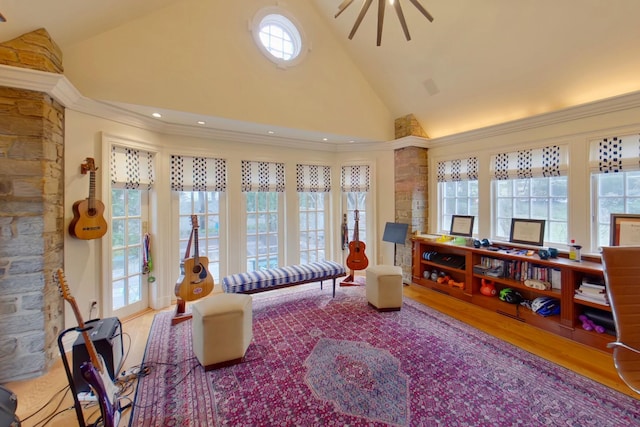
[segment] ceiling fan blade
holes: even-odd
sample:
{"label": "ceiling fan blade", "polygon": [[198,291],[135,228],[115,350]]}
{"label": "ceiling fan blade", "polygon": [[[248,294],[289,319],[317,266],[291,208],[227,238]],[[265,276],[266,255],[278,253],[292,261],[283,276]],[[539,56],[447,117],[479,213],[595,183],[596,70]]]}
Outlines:
{"label": "ceiling fan blade", "polygon": [[361,10],[348,37],[350,39],[352,39],[356,32],[373,0],[364,0],[363,3]]}
{"label": "ceiling fan blade", "polygon": [[339,6],[338,11],[334,17],[335,18],[337,18],[346,8],[352,4],[354,0],[344,0]]}
{"label": "ceiling fan blade", "polygon": [[384,17],[386,2],[386,0],[379,0],[378,11],[378,16],[377,37],[377,46],[380,46],[381,44],[382,33]]}
{"label": "ceiling fan blade", "polygon": [[411,39],[404,15],[399,1],[395,1],[394,3],[394,7],[395,9],[405,35],[407,41],[410,41]]}
{"label": "ceiling fan blade", "polygon": [[434,18],[429,13],[419,2],[418,0],[410,0],[419,11],[431,22],[433,22]]}

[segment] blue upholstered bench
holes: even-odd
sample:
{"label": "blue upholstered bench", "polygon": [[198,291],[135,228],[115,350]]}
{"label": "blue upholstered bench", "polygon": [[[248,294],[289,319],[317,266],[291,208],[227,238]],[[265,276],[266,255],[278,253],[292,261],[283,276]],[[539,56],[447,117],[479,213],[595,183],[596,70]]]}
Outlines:
{"label": "blue upholstered bench", "polygon": [[336,278],[347,275],[344,265],[331,261],[321,261],[304,264],[280,267],[230,275],[222,278],[222,285],[224,292],[231,293],[254,293],[284,287],[307,283],[320,281],[322,290],[322,281],[332,279],[333,281],[333,296],[335,297]]}

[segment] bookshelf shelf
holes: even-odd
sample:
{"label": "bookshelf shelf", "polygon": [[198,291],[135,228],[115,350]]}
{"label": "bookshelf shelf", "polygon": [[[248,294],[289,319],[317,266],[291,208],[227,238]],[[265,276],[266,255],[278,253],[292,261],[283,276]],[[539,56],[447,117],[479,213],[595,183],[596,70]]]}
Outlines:
{"label": "bookshelf shelf", "polygon": [[[454,245],[419,236],[413,238],[413,255],[412,278],[414,283],[519,320],[537,327],[610,353],[612,351],[605,346],[615,340],[615,336],[584,330],[578,318],[587,311],[594,309],[607,313],[612,313],[609,306],[592,301],[582,300],[573,296],[584,282],[593,283],[603,282],[602,266],[596,259],[576,262],[563,257],[555,259],[540,259],[537,254],[526,256],[521,247],[502,246],[490,249]],[[485,296],[480,292],[482,279],[492,281],[498,293],[505,288],[512,288],[521,294],[524,299],[531,300],[541,296],[549,296],[559,300],[561,308],[559,315],[544,317],[523,306],[502,301],[497,297]],[[429,280],[433,270],[449,275],[455,280],[464,282],[464,288],[455,288]],[[453,266],[440,264],[440,259],[448,259],[449,254],[456,261],[465,260],[461,269],[459,264]],[[540,289],[531,285],[539,286],[538,282],[548,285],[549,289]],[[490,274],[480,274],[490,270]],[[433,258],[424,260],[424,256]],[[533,283],[528,279],[536,279]]]}
{"label": "bookshelf shelf", "polygon": [[594,302],[583,300],[577,299],[579,298],[574,298],[574,302],[575,304],[595,308],[609,312],[611,312],[612,311],[610,306],[596,303]]}

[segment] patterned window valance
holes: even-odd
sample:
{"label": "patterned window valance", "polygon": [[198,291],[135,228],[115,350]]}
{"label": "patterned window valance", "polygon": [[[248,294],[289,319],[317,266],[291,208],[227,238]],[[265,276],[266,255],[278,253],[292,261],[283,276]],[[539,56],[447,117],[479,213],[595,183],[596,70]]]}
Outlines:
{"label": "patterned window valance", "polygon": [[343,166],[341,172],[341,190],[344,192],[368,192],[370,188],[370,169],[368,165],[354,165],[352,166]]}
{"label": "patterned window valance", "polygon": [[604,139],[591,141],[590,148],[590,168],[592,172],[608,173],[612,173],[635,170],[640,170],[640,135],[627,135],[629,136],[602,138]]}
{"label": "patterned window valance", "polygon": [[331,166],[326,166],[296,164],[296,172],[297,192],[331,192]]}
{"label": "patterned window valance", "polygon": [[171,155],[171,168],[170,172],[171,190],[176,191],[226,191],[226,160],[217,158],[195,157]]}
{"label": "patterned window valance", "polygon": [[136,189],[151,189],[154,182],[155,170],[154,154],[146,151],[113,145],[111,150],[110,171],[112,186],[117,188]]}
{"label": "patterned window valance", "polygon": [[242,174],[242,192],[285,192],[285,170],[284,163],[249,161],[243,160],[241,164]]}
{"label": "patterned window valance", "polygon": [[493,156],[491,160],[492,175],[493,179],[502,180],[563,176],[567,174],[568,164],[568,151],[566,146],[559,146],[555,145],[541,148],[527,149],[514,152],[499,153]]}
{"label": "patterned window valance", "polygon": [[465,159],[456,159],[437,162],[437,182],[443,182],[466,181],[478,180],[478,161],[477,157],[472,157]]}

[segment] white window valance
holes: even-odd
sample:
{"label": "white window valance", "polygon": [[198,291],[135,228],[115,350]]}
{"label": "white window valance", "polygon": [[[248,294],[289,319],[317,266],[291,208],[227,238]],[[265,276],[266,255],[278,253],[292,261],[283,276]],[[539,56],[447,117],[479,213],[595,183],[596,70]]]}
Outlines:
{"label": "white window valance", "polygon": [[151,189],[155,179],[155,157],[153,153],[146,151],[120,146],[112,145],[111,151],[110,168],[110,175],[112,186],[116,188],[137,189]]}
{"label": "white window valance", "polygon": [[592,172],[607,173],[612,173],[636,170],[640,170],[640,136],[636,134],[619,137],[609,137],[591,141],[590,146],[590,168]]}
{"label": "white window valance", "polygon": [[176,191],[226,191],[227,180],[226,177],[226,160],[217,158],[195,157],[171,155],[170,177],[171,185],[171,190]]}
{"label": "white window valance", "polygon": [[437,164],[437,182],[446,182],[467,181],[478,180],[478,157],[471,157],[466,159],[455,159],[443,161],[439,161]]}
{"label": "white window valance", "polygon": [[370,188],[370,169],[368,165],[354,165],[352,166],[343,166],[341,172],[341,190],[344,192],[368,192]]}
{"label": "white window valance", "polygon": [[326,166],[296,164],[296,180],[297,192],[331,192],[331,166]]}
{"label": "white window valance", "polygon": [[285,192],[285,168],[284,163],[249,161],[243,160],[241,164],[242,172],[242,192]]}
{"label": "white window valance", "polygon": [[563,176],[567,175],[568,165],[568,150],[566,146],[554,145],[540,148],[527,149],[493,155],[491,159],[491,168],[492,178],[497,180],[518,179]]}

